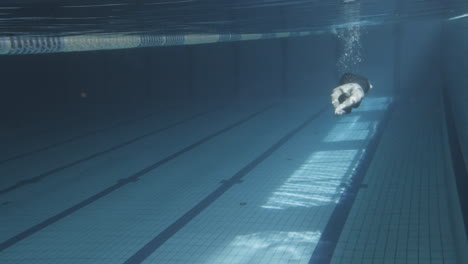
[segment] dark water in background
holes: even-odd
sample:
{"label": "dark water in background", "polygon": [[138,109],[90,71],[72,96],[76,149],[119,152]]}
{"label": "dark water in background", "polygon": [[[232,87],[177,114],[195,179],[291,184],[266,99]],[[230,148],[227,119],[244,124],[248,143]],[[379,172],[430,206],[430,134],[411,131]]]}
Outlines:
{"label": "dark water in background", "polygon": [[364,0],[345,3],[341,0],[2,0],[0,4],[0,35],[6,36],[17,35],[68,35],[98,33],[127,33],[131,34],[150,33],[154,34],[189,33],[260,33],[310,30],[321,29],[347,22],[342,11],[344,5],[360,5],[360,13],[352,19],[377,23],[389,23],[399,20],[412,19],[445,18],[462,14],[468,9],[468,0],[430,0],[396,1]]}

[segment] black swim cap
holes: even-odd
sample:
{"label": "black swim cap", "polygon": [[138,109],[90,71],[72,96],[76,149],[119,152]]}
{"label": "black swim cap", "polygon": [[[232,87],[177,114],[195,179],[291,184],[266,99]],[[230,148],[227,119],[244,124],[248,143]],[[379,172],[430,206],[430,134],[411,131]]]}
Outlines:
{"label": "black swim cap", "polygon": [[360,85],[363,89],[366,94],[368,92],[370,88],[370,84],[367,78],[363,76],[351,73],[345,73],[345,75],[344,73],[340,79],[339,84],[340,85],[342,85],[350,83],[356,83]]}

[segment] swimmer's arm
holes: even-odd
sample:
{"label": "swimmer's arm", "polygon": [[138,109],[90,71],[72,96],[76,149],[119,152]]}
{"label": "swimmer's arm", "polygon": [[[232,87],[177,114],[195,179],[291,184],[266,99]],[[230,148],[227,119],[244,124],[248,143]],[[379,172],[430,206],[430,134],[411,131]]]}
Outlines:
{"label": "swimmer's arm", "polygon": [[365,95],[361,88],[360,87],[357,89],[353,89],[351,96],[350,96],[341,104],[339,106],[340,109],[345,109],[353,106],[361,102]]}
{"label": "swimmer's arm", "polygon": [[339,98],[343,93],[340,86],[333,89],[331,96],[331,101],[334,108],[338,107],[339,103]]}

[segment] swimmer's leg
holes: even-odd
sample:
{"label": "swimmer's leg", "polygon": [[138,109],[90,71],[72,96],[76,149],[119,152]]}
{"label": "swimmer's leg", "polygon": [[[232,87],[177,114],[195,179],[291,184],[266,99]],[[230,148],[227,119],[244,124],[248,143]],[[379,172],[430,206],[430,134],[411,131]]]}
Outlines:
{"label": "swimmer's leg", "polygon": [[343,91],[340,86],[333,89],[331,96],[331,102],[335,109],[339,106],[342,102],[343,101],[339,100],[346,96],[345,95]]}

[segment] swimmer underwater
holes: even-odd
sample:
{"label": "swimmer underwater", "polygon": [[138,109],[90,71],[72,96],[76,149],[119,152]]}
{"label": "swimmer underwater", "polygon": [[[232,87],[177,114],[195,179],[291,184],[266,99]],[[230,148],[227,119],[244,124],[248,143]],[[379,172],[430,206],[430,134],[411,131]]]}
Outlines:
{"label": "swimmer underwater", "polygon": [[363,76],[351,73],[346,73],[341,76],[339,83],[339,86],[333,89],[331,96],[331,102],[335,110],[334,111],[335,115],[339,115],[348,114],[352,112],[352,108],[357,108],[360,104],[363,99],[367,94],[373,87],[367,78]]}

